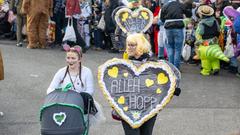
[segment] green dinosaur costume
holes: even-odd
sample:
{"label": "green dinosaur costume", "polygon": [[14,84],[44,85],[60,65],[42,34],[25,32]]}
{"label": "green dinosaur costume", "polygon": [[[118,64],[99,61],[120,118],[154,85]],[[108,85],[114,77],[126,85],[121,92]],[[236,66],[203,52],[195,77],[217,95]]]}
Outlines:
{"label": "green dinosaur costume", "polygon": [[215,72],[220,70],[220,61],[218,60],[222,60],[228,62],[229,60],[223,53],[221,49],[218,44],[216,44],[207,46],[200,45],[198,49],[200,58],[201,60],[202,67],[201,74],[204,75],[210,75],[211,71]]}
{"label": "green dinosaur costume", "polygon": [[[228,62],[229,60],[223,53],[221,49],[218,44],[218,36],[216,35],[210,35],[220,31],[219,28],[219,27],[214,17],[208,17],[201,20],[198,25],[196,32],[197,45],[199,45],[198,49],[199,57],[201,61],[202,67],[201,74],[204,75],[210,75],[211,73],[215,73],[219,72],[220,68],[220,60],[222,60]],[[216,32],[211,32],[214,30],[216,30]]]}

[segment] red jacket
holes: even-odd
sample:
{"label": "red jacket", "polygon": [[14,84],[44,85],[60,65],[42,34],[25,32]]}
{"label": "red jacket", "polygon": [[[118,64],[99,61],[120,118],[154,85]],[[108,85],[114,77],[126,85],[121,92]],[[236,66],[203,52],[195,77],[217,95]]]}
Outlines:
{"label": "red jacket", "polygon": [[81,12],[79,2],[79,0],[66,0],[66,16],[72,16],[76,14],[80,14]]}

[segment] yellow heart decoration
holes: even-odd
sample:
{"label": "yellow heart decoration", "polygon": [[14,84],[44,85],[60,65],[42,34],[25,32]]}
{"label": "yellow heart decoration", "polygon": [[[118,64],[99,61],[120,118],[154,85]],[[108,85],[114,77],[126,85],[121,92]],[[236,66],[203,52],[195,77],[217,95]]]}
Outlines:
{"label": "yellow heart decoration", "polygon": [[127,12],[123,14],[122,16],[122,20],[124,23],[129,16],[129,14]]}
{"label": "yellow heart decoration", "polygon": [[146,21],[149,17],[147,12],[141,12],[141,14]]}
{"label": "yellow heart decoration", "polygon": [[120,96],[119,100],[118,98],[118,103],[120,104],[124,104],[125,102],[125,97],[124,96]]}
{"label": "yellow heart decoration", "polygon": [[162,84],[160,85],[165,84],[169,81],[169,80],[167,76],[163,73],[159,73],[157,77],[157,80],[158,84]]}
{"label": "yellow heart decoration", "polygon": [[123,108],[124,111],[128,111],[128,106],[126,106],[124,107]]}
{"label": "yellow heart decoration", "polygon": [[108,70],[108,75],[113,78],[117,78],[118,74],[118,68],[117,67],[113,67],[113,68]]}
{"label": "yellow heart decoration", "polygon": [[159,87],[156,91],[157,94],[161,94],[162,92],[160,88]]}
{"label": "yellow heart decoration", "polygon": [[124,73],[123,76],[127,78],[128,77],[128,73]]}
{"label": "yellow heart decoration", "polygon": [[151,87],[154,83],[154,81],[150,79],[146,79],[145,82],[145,83],[147,87]]}

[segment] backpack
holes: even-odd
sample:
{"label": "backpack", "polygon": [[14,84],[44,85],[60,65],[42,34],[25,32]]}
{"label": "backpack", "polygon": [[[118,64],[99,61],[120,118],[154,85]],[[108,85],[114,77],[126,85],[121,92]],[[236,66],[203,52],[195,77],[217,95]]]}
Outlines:
{"label": "backpack", "polygon": [[215,38],[213,37],[217,37],[221,34],[220,33],[218,29],[217,21],[214,21],[214,22],[213,26],[209,26],[203,23],[204,29],[204,35],[203,33],[202,37],[205,41],[205,39]]}

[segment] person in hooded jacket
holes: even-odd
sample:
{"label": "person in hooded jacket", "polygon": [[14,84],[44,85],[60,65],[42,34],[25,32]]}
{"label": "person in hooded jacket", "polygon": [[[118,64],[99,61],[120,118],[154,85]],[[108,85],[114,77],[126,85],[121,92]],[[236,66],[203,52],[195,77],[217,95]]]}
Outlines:
{"label": "person in hooded jacket", "polygon": [[200,57],[202,66],[201,75],[209,75],[211,74],[216,75],[219,73],[220,67],[220,61],[218,60],[222,60],[228,62],[229,60],[222,52],[222,51],[218,43],[218,39],[220,32],[220,28],[218,22],[213,15],[214,15],[214,10],[211,6],[205,5],[201,5],[198,9],[197,13],[198,12],[201,18],[196,30],[196,40],[195,44],[198,48],[198,53]]}

